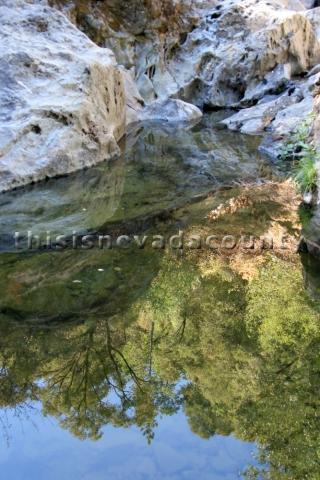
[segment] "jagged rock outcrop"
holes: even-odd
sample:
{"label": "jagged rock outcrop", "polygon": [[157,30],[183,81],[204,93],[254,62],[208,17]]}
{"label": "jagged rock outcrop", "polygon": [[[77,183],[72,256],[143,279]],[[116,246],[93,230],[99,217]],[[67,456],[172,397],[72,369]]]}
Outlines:
{"label": "jagged rock outcrop", "polygon": [[125,96],[122,76],[111,51],[99,48],[69,22],[62,13],[38,2],[34,4],[20,0],[2,0],[0,6],[1,39],[0,74],[0,192],[49,177],[67,173],[96,164],[119,153],[118,141],[125,133]]}
{"label": "jagged rock outcrop", "polygon": [[[201,16],[195,7],[204,3],[200,0],[160,0],[156,2],[152,0],[106,0],[99,2],[92,0],[49,0],[50,4],[61,9],[77,27],[83,31],[97,44],[111,49],[115,54],[118,63],[128,70],[133,70],[134,80],[142,97],[147,104],[151,103],[157,99],[157,92],[152,78],[160,76],[163,86],[170,87],[165,83],[173,80],[167,75],[167,59],[173,57],[176,51],[185,40],[188,34],[194,28],[199,25]],[[169,95],[163,94],[160,98],[167,99]]]}
{"label": "jagged rock outcrop", "polygon": [[[318,151],[320,151],[320,64],[317,64],[309,73],[310,80],[317,79],[315,83],[316,87],[314,90],[314,95],[313,110],[315,118],[314,123],[314,128],[313,132],[315,145]],[[313,26],[320,41],[320,8],[315,8],[317,9],[310,10],[307,15]],[[319,166],[319,179],[320,177],[320,164]],[[318,3],[318,7],[320,7],[319,1],[315,3]]]}
{"label": "jagged rock outcrop", "polygon": [[[305,12],[310,3],[297,0],[228,0],[223,2],[214,0],[203,2],[198,1],[178,2],[167,0],[156,2],[134,0],[127,2],[130,7],[124,15],[120,2],[109,0],[97,4],[92,0],[86,3],[75,0],[67,10],[72,19],[97,42],[113,49],[119,62],[126,67],[135,69],[135,79],[141,95],[147,103],[160,99],[175,97],[202,107],[239,107],[252,105],[265,95],[281,90],[291,77],[305,72],[320,60],[320,49],[312,23]],[[275,73],[270,73],[279,65]]]}
{"label": "jagged rock outcrop", "polygon": [[304,13],[284,9],[284,2],[272,1],[258,1],[246,0],[241,2],[223,2],[208,13],[203,23],[190,34],[173,61],[169,63],[168,70],[172,78],[172,93],[185,100],[201,106],[214,107],[241,107],[253,105],[266,95],[281,92],[290,79],[305,72],[320,60],[320,46],[311,22]]}
{"label": "jagged rock outcrop", "polygon": [[[201,111],[196,107],[174,99],[155,103],[150,109],[144,108],[145,104],[128,69],[119,67],[111,50],[99,47],[69,21],[65,15],[41,0],[2,0],[0,4],[0,35],[2,48],[0,58],[0,192],[47,178],[72,172],[110,158],[120,153],[118,142],[123,135],[128,124],[144,119],[189,120],[201,117]],[[142,10],[131,8],[125,8],[124,2],[113,2],[114,14],[110,3],[110,22],[117,14],[130,35],[140,35],[149,20],[148,1]],[[156,8],[150,12],[156,23],[154,27],[158,32],[163,32],[165,23],[162,17],[172,13],[169,1],[161,3],[166,13]],[[117,38],[117,45],[121,51],[121,42]]]}
{"label": "jagged rock outcrop", "polygon": [[224,122],[229,128],[252,134],[272,133],[272,147],[293,129],[298,120],[312,111],[318,83],[317,70],[307,82],[299,78],[320,62],[319,25],[320,9],[307,10],[316,5],[308,0],[186,0],[130,0],[106,0],[98,2],[94,0],[2,0],[0,8],[1,33],[3,47],[0,60],[2,89],[1,104],[2,125],[0,129],[0,191],[44,178],[67,173],[111,157],[119,152],[117,142],[129,124],[142,120],[195,120],[201,116],[199,108],[239,108],[241,112]]}
{"label": "jagged rock outcrop", "polygon": [[[282,92],[275,95],[267,95],[260,100],[257,104],[251,107],[243,109],[221,122],[233,130],[238,130],[244,133],[256,135],[265,135],[260,148],[265,153],[272,157],[277,157],[281,151],[283,143],[288,137],[292,133],[296,130],[300,123],[312,115],[315,117],[314,126],[314,132],[316,145],[320,146],[318,140],[320,128],[318,118],[318,98],[320,91],[320,65],[316,64],[308,73],[301,76],[295,76],[291,75],[287,77],[287,81],[283,85]],[[304,13],[305,16],[310,23],[318,43],[320,37],[320,7]],[[283,67],[278,65],[268,76],[279,77],[279,69]]]}
{"label": "jagged rock outcrop", "polygon": [[130,71],[122,69],[122,74],[125,82],[126,100],[126,105],[127,109],[126,114],[126,124],[128,125],[143,121],[160,121],[173,123],[182,122],[192,122],[201,118],[202,116],[202,111],[196,106],[178,99],[174,99],[168,98],[164,100],[155,101],[148,105],[146,104],[139,91]]}
{"label": "jagged rock outcrop", "polygon": [[215,108],[236,107],[241,111],[224,122],[227,127],[248,134],[268,134],[261,148],[270,155],[277,156],[282,141],[313,109],[313,103],[318,87],[317,70],[312,73],[311,79],[303,80],[302,76],[320,62],[320,9],[316,8],[317,2],[309,0],[229,0],[222,2],[217,0],[178,2],[171,0],[158,1],[156,7],[147,0],[131,0],[128,12],[124,14],[122,4],[109,0],[97,3],[74,0],[66,4],[65,0],[51,0],[59,3],[74,22],[98,43],[112,48],[131,80],[128,98],[128,122],[142,120],[144,108],[161,118],[166,117],[159,107],[170,98],[181,99],[203,108]]}
{"label": "jagged rock outcrop", "polygon": [[319,92],[320,73],[317,73],[304,80],[300,80],[292,81],[285,92],[278,95],[271,95],[264,98],[255,106],[242,110],[222,121],[229,129],[252,135],[264,135],[264,140],[259,148],[271,157],[277,157],[281,149],[282,144],[301,122],[313,113],[315,108],[315,99]]}

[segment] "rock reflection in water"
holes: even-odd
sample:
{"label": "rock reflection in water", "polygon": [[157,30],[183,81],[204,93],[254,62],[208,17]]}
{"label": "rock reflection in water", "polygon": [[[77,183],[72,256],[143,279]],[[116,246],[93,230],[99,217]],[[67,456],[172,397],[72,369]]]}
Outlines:
{"label": "rock reflection in water", "polygon": [[103,163],[95,167],[57,180],[52,180],[4,194],[0,195],[0,246],[1,250],[14,248],[13,235],[18,231],[26,235],[28,231],[45,236],[48,230],[53,235],[61,234],[72,235],[73,230],[79,233],[96,230],[104,226],[143,217],[153,216],[162,211],[181,206],[197,195],[212,191],[220,187],[240,182],[254,182],[270,176],[269,167],[256,153],[256,139],[249,139],[231,132],[213,129],[215,116],[206,116],[200,125],[179,129],[161,124],[139,126],[130,133],[124,143],[122,157],[114,161]]}
{"label": "rock reflection in water", "polygon": [[[117,251],[62,252],[27,255],[3,254],[1,258],[0,390],[2,411],[9,407],[27,416],[30,403],[40,402],[43,414],[55,417],[63,428],[79,438],[100,439],[104,425],[120,427],[137,426],[150,443],[153,439],[161,416],[183,411],[193,432],[203,438],[232,434],[241,440],[259,443],[266,478],[317,478],[319,470],[319,360],[320,320],[317,306],[305,291],[300,260],[295,249],[251,252],[235,250],[226,254],[202,250],[181,252],[145,250]],[[182,224],[186,232],[249,232],[285,234],[294,241],[299,238],[298,200],[290,204],[287,199],[293,197],[290,183],[274,183],[245,190],[240,188],[221,192],[175,211],[170,221],[157,226],[164,232],[174,232]],[[248,478],[256,478],[259,474],[256,466],[247,471]],[[229,203],[240,197],[246,201]],[[218,207],[236,205],[234,209]]]}

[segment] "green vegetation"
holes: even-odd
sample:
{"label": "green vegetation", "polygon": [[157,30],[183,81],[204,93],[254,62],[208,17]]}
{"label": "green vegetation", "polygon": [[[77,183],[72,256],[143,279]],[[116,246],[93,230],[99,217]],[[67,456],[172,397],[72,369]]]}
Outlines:
{"label": "green vegetation", "polygon": [[44,414],[56,417],[61,426],[80,438],[100,439],[102,427],[108,424],[121,427],[138,426],[148,442],[152,441],[160,415],[172,415],[182,407],[193,431],[203,438],[233,434],[246,441],[255,441],[260,445],[262,469],[253,468],[248,471],[247,478],[264,478],[273,480],[318,479],[320,457],[319,446],[320,318],[317,307],[306,294],[299,264],[271,257],[259,268],[259,274],[247,282],[220,257],[210,257],[205,264],[203,257],[198,267],[194,259],[176,258],[169,254],[163,256],[158,272],[139,298],[121,312],[105,316],[93,306],[85,321],[44,327],[2,319],[0,326],[0,405],[27,413],[30,400],[41,402]]}
{"label": "green vegetation", "polygon": [[[209,250],[179,251],[157,251],[147,248],[141,250],[79,251],[47,252],[35,255],[1,254],[0,349],[0,413],[12,407],[19,415],[27,415],[32,402],[41,403],[43,415],[55,417],[61,426],[79,438],[99,440],[106,425],[121,427],[137,426],[148,442],[153,441],[159,417],[183,410],[193,432],[206,440],[215,435],[233,435],[245,441],[256,442],[260,447],[262,468],[249,469],[248,477],[275,480],[318,479],[320,457],[319,450],[320,317],[317,305],[306,294],[299,258],[293,251],[217,254]],[[217,234],[247,232],[262,234],[273,230],[276,217],[282,232],[293,236],[296,219],[296,205],[290,204],[292,187],[286,182],[249,190],[237,209],[211,223],[206,220],[209,211],[240,194],[240,190],[230,190],[176,211],[161,233],[176,232],[176,221],[187,218],[184,231],[212,231],[213,225]]]}
{"label": "green vegetation", "polygon": [[311,147],[303,151],[303,156],[302,156],[294,170],[294,180],[298,186],[301,193],[303,194],[307,193],[311,193],[315,191],[317,187],[317,183],[318,175],[316,167],[315,162],[318,158],[317,152]]}
{"label": "green vegetation", "polygon": [[311,114],[296,130],[292,135],[283,148],[281,155],[281,160],[294,160],[293,174],[293,178],[299,189],[302,194],[311,193],[315,191],[317,187],[317,183],[318,175],[316,167],[316,162],[319,161],[319,154],[314,146],[310,141],[310,135],[314,118]]}

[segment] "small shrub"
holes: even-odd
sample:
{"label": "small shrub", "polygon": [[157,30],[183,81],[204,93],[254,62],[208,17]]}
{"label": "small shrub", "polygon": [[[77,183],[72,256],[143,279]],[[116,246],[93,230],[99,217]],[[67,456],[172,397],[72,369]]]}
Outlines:
{"label": "small shrub", "polygon": [[298,163],[294,170],[294,174],[293,178],[298,187],[302,194],[313,192],[317,189],[317,180],[318,176],[316,167],[315,162],[317,155],[316,155],[311,155],[303,156]]}
{"label": "small shrub", "polygon": [[291,160],[294,162],[293,171],[293,178],[299,189],[302,194],[311,193],[315,191],[317,187],[318,173],[317,174],[316,162],[320,160],[319,154],[310,140],[310,136],[314,119],[314,115],[309,115],[307,119],[299,125],[295,132],[291,136],[283,147],[280,157],[281,160]]}

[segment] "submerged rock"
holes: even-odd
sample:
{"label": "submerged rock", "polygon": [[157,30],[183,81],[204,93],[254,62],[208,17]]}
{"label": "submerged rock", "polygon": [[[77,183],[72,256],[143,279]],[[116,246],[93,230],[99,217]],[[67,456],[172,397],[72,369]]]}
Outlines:
{"label": "submerged rock", "polygon": [[63,14],[54,9],[38,3],[34,4],[20,0],[2,0],[0,8],[1,38],[0,73],[0,192],[49,177],[68,173],[98,163],[119,153],[118,141],[125,132],[125,97],[122,77],[111,51],[99,48],[69,22]]}
{"label": "submerged rock", "polygon": [[273,175],[263,158],[256,153],[257,143],[255,138],[242,136],[227,130],[216,130],[212,128],[215,115],[206,115],[194,126],[189,125],[179,128],[168,122],[155,122],[139,124],[132,128],[121,145],[123,151],[121,156],[109,162],[104,162],[92,168],[69,175],[58,180],[53,179],[0,195],[0,251],[14,249],[14,234],[19,231],[22,238],[27,237],[29,230],[46,242],[47,231],[52,237],[63,234],[70,238],[75,230],[79,234],[90,232],[111,232],[137,233],[143,228],[157,223],[159,219],[168,217],[174,210],[206,196],[211,192],[248,182],[255,183],[265,182]]}

